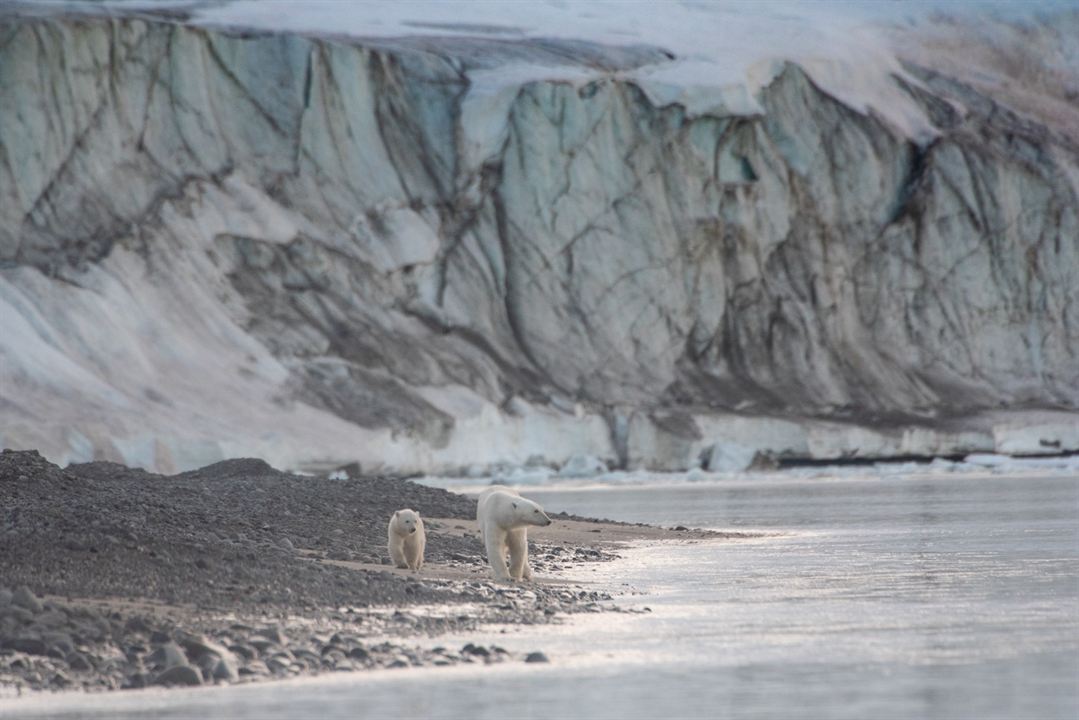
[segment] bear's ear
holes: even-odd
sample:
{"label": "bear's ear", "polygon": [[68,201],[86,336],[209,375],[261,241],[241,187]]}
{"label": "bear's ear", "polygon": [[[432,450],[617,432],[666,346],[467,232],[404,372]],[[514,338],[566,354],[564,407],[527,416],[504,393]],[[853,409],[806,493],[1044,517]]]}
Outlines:
{"label": "bear's ear", "polygon": [[394,519],[395,518],[398,516],[398,512],[400,511],[395,511],[393,515]]}
{"label": "bear's ear", "polygon": [[512,506],[515,510],[518,507],[516,502],[512,502]]}

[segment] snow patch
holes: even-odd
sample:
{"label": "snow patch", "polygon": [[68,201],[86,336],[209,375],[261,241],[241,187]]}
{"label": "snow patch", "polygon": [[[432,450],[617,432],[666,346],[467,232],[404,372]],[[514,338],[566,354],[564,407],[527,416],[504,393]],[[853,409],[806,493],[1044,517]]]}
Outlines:
{"label": "snow patch", "polygon": [[[414,1],[405,3],[386,0],[347,4],[331,0],[313,0],[292,6],[253,0],[217,3],[177,2],[171,4],[191,9],[194,23],[210,27],[243,27],[362,39],[414,37],[473,38],[485,35],[523,40],[563,39],[617,46],[648,46],[668,50],[674,58],[626,73],[658,104],[679,103],[691,114],[756,115],[761,109],[754,96],[774,75],[775,60],[801,64],[822,89],[861,113],[876,113],[911,138],[924,143],[936,135],[930,120],[893,79],[920,84],[904,71],[897,57],[904,40],[889,33],[897,27],[932,26],[942,17],[975,18],[988,14],[1022,17],[1061,6],[1049,0],[1026,3],[989,2],[960,4],[937,0],[896,3],[866,2],[676,2],[653,3],[580,0],[523,3]],[[540,80],[579,80],[583,70],[569,57],[560,68],[519,66],[472,72],[473,87],[464,114],[468,131],[465,154],[473,168],[498,145],[514,85]],[[139,3],[110,2],[104,7],[117,13],[136,8]]]}

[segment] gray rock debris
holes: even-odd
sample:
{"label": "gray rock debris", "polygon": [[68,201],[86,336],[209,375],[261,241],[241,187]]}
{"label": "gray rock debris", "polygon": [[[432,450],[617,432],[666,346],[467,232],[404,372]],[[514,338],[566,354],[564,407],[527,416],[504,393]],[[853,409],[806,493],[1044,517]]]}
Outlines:
{"label": "gray rock debris", "polygon": [[146,660],[153,666],[165,670],[188,665],[188,659],[183,650],[179,645],[174,642],[165,642],[152,652]]}

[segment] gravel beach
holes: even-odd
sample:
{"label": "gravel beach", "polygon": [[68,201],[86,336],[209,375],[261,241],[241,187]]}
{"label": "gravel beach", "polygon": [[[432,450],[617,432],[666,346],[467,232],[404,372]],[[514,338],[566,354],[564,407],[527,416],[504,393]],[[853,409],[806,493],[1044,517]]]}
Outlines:
{"label": "gravel beach", "polygon": [[[544,660],[542,649],[518,658],[495,646],[420,649],[408,638],[469,630],[490,623],[547,623],[571,613],[614,609],[605,593],[552,578],[564,566],[615,559],[619,543],[638,539],[713,537],[717,534],[595,522],[553,513],[554,525],[532,533],[531,557],[538,581],[521,585],[490,582],[474,523],[475,503],[471,498],[392,477],[329,478],[290,475],[254,459],[229,460],[176,476],[161,476],[103,461],[60,468],[31,450],[0,453],[0,691],[9,696],[36,690],[96,690],[241,682],[319,673],[377,668]],[[392,512],[407,506],[419,511],[428,525],[427,564],[420,574],[390,568],[386,547],[386,524]]]}

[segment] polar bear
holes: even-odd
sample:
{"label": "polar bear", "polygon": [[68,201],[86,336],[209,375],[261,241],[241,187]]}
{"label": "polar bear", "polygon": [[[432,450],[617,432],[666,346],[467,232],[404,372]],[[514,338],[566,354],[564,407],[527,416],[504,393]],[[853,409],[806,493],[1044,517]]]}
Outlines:
{"label": "polar bear", "polygon": [[[552,522],[541,506],[530,500],[521,497],[517,491],[504,486],[494,485],[482,491],[478,498],[477,511],[477,521],[494,577],[498,580],[532,580],[532,571],[528,563],[527,526],[548,526]],[[507,549],[510,560],[508,569],[506,562]]]}
{"label": "polar bear", "polygon": [[419,513],[410,509],[403,509],[395,512],[389,521],[388,530],[388,549],[392,563],[398,568],[409,569],[418,572],[423,565],[426,540],[424,525]]}

